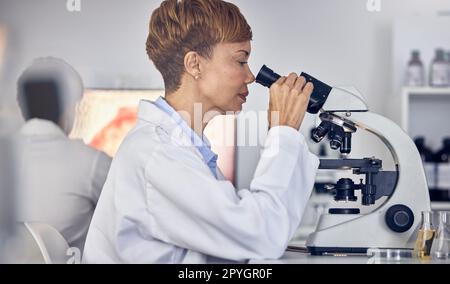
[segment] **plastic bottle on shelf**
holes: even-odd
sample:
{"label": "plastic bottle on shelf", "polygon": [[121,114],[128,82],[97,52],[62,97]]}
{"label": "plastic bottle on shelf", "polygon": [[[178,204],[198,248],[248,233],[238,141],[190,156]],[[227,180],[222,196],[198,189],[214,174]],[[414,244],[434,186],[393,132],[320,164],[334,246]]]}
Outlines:
{"label": "plastic bottle on shelf", "polygon": [[429,190],[431,200],[435,200],[436,186],[436,174],[437,172],[435,160],[435,156],[431,149],[428,148],[425,143],[425,137],[419,136],[414,139],[414,142],[421,156],[423,164]]}
{"label": "plastic bottle on shelf", "polygon": [[411,53],[411,57],[409,62],[408,65],[406,73],[405,84],[407,86],[424,86],[425,84],[425,80],[424,67],[422,62],[420,58],[420,52],[417,50],[413,50]]}
{"label": "plastic bottle on shelf", "polygon": [[446,60],[445,55],[445,51],[442,49],[438,48],[435,52],[435,56],[431,64],[430,73],[430,80],[429,85],[433,87],[445,87],[449,85],[448,70],[448,63]]}
{"label": "plastic bottle on shelf", "polygon": [[442,142],[442,148],[436,152],[435,156],[435,160],[437,164],[437,170],[436,185],[438,197],[439,201],[450,201],[450,137],[445,137]]}

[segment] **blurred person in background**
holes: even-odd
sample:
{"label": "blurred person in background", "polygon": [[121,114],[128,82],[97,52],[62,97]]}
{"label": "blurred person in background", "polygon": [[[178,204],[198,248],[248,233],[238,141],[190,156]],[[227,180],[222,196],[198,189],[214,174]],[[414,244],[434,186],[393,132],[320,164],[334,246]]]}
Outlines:
{"label": "blurred person in background", "polygon": [[20,204],[19,221],[38,222],[49,224],[61,233],[71,247],[77,247],[82,251],[91,219],[109,170],[111,159],[104,153],[96,150],[86,145],[80,140],[72,140],[68,136],[72,129],[76,111],[76,107],[83,95],[83,85],[79,74],[67,63],[59,58],[38,58],[23,72],[18,81],[17,90],[17,99],[23,116],[27,123],[19,130],[20,146],[19,170],[22,177],[19,184],[18,204]]}

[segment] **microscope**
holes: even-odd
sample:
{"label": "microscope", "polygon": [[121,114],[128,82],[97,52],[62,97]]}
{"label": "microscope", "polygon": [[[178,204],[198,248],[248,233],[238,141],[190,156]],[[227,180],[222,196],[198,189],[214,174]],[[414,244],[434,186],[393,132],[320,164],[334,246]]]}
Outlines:
{"label": "microscope", "polygon": [[[312,132],[312,139],[317,143],[327,136],[331,150],[338,150],[345,155],[350,154],[352,137],[359,131],[367,131],[382,142],[387,147],[395,165],[393,171],[384,171],[382,160],[372,157],[367,157],[360,159],[320,159],[319,170],[352,170],[352,175],[363,176],[358,184],[349,178],[341,178],[334,184],[328,185],[328,189],[332,190],[336,204],[343,202],[352,204],[352,208],[329,208],[327,212],[321,215],[315,231],[309,235],[305,245],[312,255],[342,254],[366,254],[369,248],[392,248],[413,249],[420,223],[421,211],[431,211],[427,184],[421,158],[413,141],[398,125],[383,116],[370,112],[361,94],[354,88],[344,88],[332,87],[305,73],[300,74],[314,84],[314,90],[310,97],[307,112],[318,115],[320,123]],[[264,65],[256,78],[257,82],[269,88],[280,76]],[[360,202],[354,191],[360,191]]]}

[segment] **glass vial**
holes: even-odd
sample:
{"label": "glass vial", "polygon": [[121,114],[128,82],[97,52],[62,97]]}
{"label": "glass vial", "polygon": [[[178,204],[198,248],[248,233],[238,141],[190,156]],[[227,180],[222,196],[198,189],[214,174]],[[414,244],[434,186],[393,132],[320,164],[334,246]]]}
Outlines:
{"label": "glass vial", "polygon": [[435,87],[446,87],[448,84],[448,64],[445,58],[445,51],[442,49],[436,49],[435,54],[435,56],[432,62],[430,70],[430,86]]}
{"label": "glass vial", "polygon": [[436,259],[445,260],[450,259],[450,211],[439,211],[439,221],[435,239],[433,243],[432,250],[432,257]]}
{"label": "glass vial", "polygon": [[431,249],[435,234],[435,231],[432,224],[432,211],[422,211],[422,219],[421,224],[418,235],[415,245],[414,252],[415,256],[422,260],[431,260]]}
{"label": "glass vial", "polygon": [[425,80],[424,69],[423,64],[420,58],[420,52],[416,50],[412,50],[411,57],[407,67],[405,83],[406,86],[424,86],[425,84]]}

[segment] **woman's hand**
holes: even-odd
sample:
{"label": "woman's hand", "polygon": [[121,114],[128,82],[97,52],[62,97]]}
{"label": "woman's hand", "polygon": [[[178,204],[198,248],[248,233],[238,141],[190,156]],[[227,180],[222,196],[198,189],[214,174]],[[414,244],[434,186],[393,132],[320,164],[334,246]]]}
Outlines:
{"label": "woman's hand", "polygon": [[310,96],[314,87],[310,81],[305,86],[306,80],[303,76],[298,77],[296,73],[292,73],[287,77],[280,77],[270,88],[269,115],[268,113],[269,123],[269,129],[276,126],[289,126],[297,130],[298,130],[304,118],[307,108]]}

